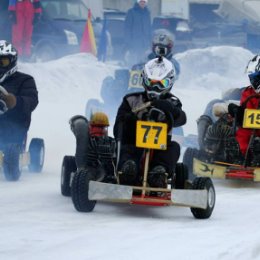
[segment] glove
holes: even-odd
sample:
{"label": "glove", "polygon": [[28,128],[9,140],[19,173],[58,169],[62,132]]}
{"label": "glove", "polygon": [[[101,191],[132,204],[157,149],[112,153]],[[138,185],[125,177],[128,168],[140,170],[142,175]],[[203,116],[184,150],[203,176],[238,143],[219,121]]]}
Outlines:
{"label": "glove", "polygon": [[39,13],[35,13],[34,16],[33,21],[33,25],[36,25],[40,22],[41,18],[41,14]]}
{"label": "glove", "polygon": [[10,10],[12,11],[9,11],[8,16],[9,19],[12,24],[16,24],[17,22],[16,16],[16,12],[14,10]]}
{"label": "glove", "polygon": [[242,126],[243,119],[244,115],[244,108],[235,104],[231,103],[228,106],[228,111],[231,116],[234,117],[236,116],[236,121],[238,126]]}
{"label": "glove", "polygon": [[156,122],[162,122],[166,120],[166,116],[164,112],[163,111],[156,108],[152,108],[150,111],[149,116],[150,119]]}
{"label": "glove", "polygon": [[13,94],[9,93],[1,86],[0,87],[0,100],[5,102],[7,108],[10,109],[14,108],[16,105],[16,98]]}
{"label": "glove", "polygon": [[243,111],[242,107],[237,105],[233,103],[230,103],[228,106],[228,110],[229,114],[233,117],[236,115],[237,115],[242,112],[243,112],[242,109]]}
{"label": "glove", "polygon": [[173,119],[177,119],[180,115],[181,109],[177,107],[172,104],[173,103],[168,100],[164,99],[157,99],[159,100],[154,100],[151,105],[161,110],[167,115],[173,117]]}

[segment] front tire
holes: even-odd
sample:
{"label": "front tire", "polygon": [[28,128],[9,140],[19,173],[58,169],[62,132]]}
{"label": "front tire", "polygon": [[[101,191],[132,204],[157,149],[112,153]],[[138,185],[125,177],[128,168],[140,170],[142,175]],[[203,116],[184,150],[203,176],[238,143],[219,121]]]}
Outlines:
{"label": "front tire", "polygon": [[185,151],[183,157],[183,163],[187,166],[188,172],[188,177],[190,180],[194,180],[196,177],[193,172],[193,158],[198,158],[198,155],[199,151],[195,148],[188,147]]}
{"label": "front tire", "polygon": [[191,211],[194,217],[198,219],[206,219],[210,217],[213,211],[215,204],[216,197],[215,192],[214,186],[210,178],[206,177],[199,177],[195,178],[192,184],[192,189],[198,189],[196,190],[206,189],[208,194],[207,207],[206,209],[195,208],[191,208]]}
{"label": "front tire", "polygon": [[71,195],[73,204],[76,210],[80,212],[92,212],[96,204],[96,201],[90,200],[88,199],[89,183],[91,180],[95,180],[94,173],[95,170],[92,168],[88,168],[88,169],[78,172],[74,175],[72,182],[71,189]]}
{"label": "front tire", "polygon": [[74,174],[77,170],[77,168],[74,156],[64,156],[62,164],[61,177],[61,195],[69,197],[71,194],[71,176],[74,171]]}
{"label": "front tire", "polygon": [[185,188],[185,184],[188,179],[188,169],[186,165],[182,163],[177,163],[175,170],[175,180],[173,180],[172,187],[173,188],[179,189],[183,189]]}

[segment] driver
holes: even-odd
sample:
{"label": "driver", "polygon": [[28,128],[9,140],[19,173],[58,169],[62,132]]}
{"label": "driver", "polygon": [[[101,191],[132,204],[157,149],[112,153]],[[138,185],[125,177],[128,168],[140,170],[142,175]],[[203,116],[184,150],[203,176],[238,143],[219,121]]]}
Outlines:
{"label": "driver", "polygon": [[186,124],[186,115],[182,108],[182,104],[177,97],[170,93],[176,78],[175,69],[172,63],[164,57],[160,57],[152,60],[146,63],[142,72],[142,84],[145,90],[141,92],[132,93],[125,96],[118,110],[114,127],[114,135],[116,139],[121,141],[120,159],[118,169],[123,173],[119,175],[120,184],[133,185],[140,181],[138,174],[141,167],[141,161],[143,153],[143,149],[135,147],[136,125],[136,120],[146,120],[148,114],[149,108],[142,110],[136,114],[132,112],[133,109],[139,107],[149,101],[151,102],[151,108],[155,108],[163,112],[161,113],[155,110],[151,113],[150,119],[154,121],[163,122],[167,123],[168,127],[167,150],[154,150],[152,158],[149,165],[148,184],[152,187],[159,187],[163,188],[167,187],[167,176],[171,177],[174,172],[176,164],[179,158],[180,152],[180,147],[178,143],[171,140],[171,128],[180,126]]}
{"label": "driver", "polygon": [[32,76],[22,73],[17,71],[17,59],[18,55],[16,50],[13,45],[1,39],[0,44],[0,85],[3,87],[0,91],[0,125],[1,123],[0,132],[0,149],[4,148],[6,144],[13,143],[20,145],[24,144],[31,120],[31,114],[38,104],[38,93],[34,79]]}
{"label": "driver", "polygon": [[[239,126],[236,132],[236,138],[238,142],[240,147],[241,152],[245,157],[250,139],[253,130],[249,129],[242,128],[242,121],[244,113],[245,108],[255,109],[259,109],[260,85],[260,55],[256,55],[250,60],[246,69],[251,85],[245,88],[242,92],[240,100],[240,106],[232,103],[228,105],[228,110],[230,114],[234,117],[236,116],[237,120]],[[255,134],[260,137],[260,132],[258,129]],[[249,97],[253,97],[249,101],[248,99]],[[253,96],[256,96],[255,99]]]}

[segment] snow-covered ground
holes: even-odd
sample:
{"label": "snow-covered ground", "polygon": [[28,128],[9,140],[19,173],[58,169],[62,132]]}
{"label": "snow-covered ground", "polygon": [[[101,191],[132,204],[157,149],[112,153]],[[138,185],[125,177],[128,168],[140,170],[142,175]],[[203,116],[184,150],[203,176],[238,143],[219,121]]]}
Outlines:
{"label": "snow-covered ground", "polygon": [[[60,177],[61,163],[64,155],[73,155],[75,151],[75,140],[68,123],[71,116],[84,113],[86,103],[89,98],[100,98],[99,92],[103,78],[114,73],[115,66],[97,62],[95,58],[86,54],[78,54],[55,61],[42,64],[19,64],[20,70],[34,76],[38,86],[40,103],[33,115],[29,138],[40,137],[45,140],[46,155],[44,168],[42,174],[23,173],[19,182],[6,182],[1,174],[0,181],[0,259],[7,260],[62,259],[66,260],[113,259],[197,259],[201,260],[238,259],[260,259],[260,211],[257,206],[260,199],[260,185],[246,182],[214,180],[217,198],[215,208],[210,219],[200,220],[193,218],[189,208],[177,207],[147,207],[105,203],[98,203],[92,213],[79,213],[74,209],[71,199],[60,195]],[[246,64],[253,54],[243,48],[229,47],[215,47],[201,50],[192,50],[175,55],[181,66],[181,76],[172,90],[181,100],[188,117],[188,121],[184,128],[185,134],[196,133],[196,120],[203,112],[208,101],[214,98],[220,98],[222,92],[230,88],[243,86],[249,83],[244,71]]]}

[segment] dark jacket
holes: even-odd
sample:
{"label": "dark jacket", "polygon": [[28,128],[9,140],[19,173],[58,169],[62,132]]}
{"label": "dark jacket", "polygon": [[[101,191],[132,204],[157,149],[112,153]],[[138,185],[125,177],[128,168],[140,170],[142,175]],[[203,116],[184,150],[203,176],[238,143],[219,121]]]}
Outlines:
{"label": "dark jacket", "polygon": [[38,103],[38,93],[34,79],[29,75],[20,72],[16,72],[5,80],[5,81],[0,84],[9,92],[15,95],[17,102],[15,107],[9,110],[4,114],[0,116],[1,134],[9,133],[10,137],[11,142],[11,136],[20,131],[22,132],[17,135],[21,135],[28,131],[31,121],[31,113],[36,107]]}
{"label": "dark jacket", "polygon": [[[136,130],[136,120],[145,120],[146,116],[148,112],[148,109],[144,109],[136,114],[134,114],[131,109],[139,107],[149,101],[147,97],[146,92],[135,92],[137,93],[132,93],[125,96],[118,110],[115,122],[114,129],[114,135],[116,139],[120,139],[122,142],[122,144],[135,144]],[[182,104],[178,98],[171,93],[166,93],[163,97],[159,98],[170,102],[171,106],[179,110],[179,114],[176,118],[173,114],[174,119],[172,127],[178,127],[184,125],[186,122],[186,115],[184,111],[182,111]],[[169,134],[171,129],[168,130]]]}
{"label": "dark jacket", "polygon": [[150,47],[151,41],[152,30],[151,27],[151,18],[149,9],[146,7],[142,9],[139,5],[140,4],[136,3],[133,8],[129,9],[126,16],[125,23],[125,42],[128,50],[136,50],[137,52],[141,50],[145,51],[146,50]]}

